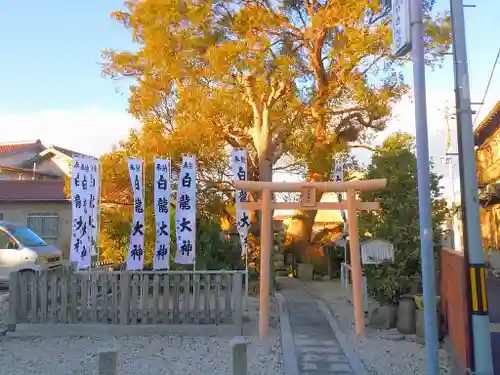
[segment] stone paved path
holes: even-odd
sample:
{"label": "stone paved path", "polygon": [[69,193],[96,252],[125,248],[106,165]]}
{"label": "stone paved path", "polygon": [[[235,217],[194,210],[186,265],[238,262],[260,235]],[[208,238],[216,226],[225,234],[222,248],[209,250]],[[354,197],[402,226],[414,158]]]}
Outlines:
{"label": "stone paved path", "polygon": [[305,290],[297,287],[297,283],[292,280],[280,281],[281,290],[279,291],[285,299],[298,361],[299,375],[356,375],[348,359],[334,333],[325,315],[321,310],[316,299]]}

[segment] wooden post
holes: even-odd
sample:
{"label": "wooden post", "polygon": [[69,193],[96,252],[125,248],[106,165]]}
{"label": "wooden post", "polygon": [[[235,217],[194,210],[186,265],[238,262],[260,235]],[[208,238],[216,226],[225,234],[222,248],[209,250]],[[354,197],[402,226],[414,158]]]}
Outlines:
{"label": "wooden post", "polygon": [[260,286],[259,335],[262,340],[267,336],[269,319],[269,302],[270,280],[270,267],[271,241],[272,235],[271,231],[272,227],[271,208],[271,191],[268,189],[263,189],[262,192],[261,228],[261,244],[260,277]]}
{"label": "wooden post", "polygon": [[9,273],[9,294],[8,298],[9,302],[9,314],[7,328],[8,332],[15,332],[17,320],[17,315],[19,306],[17,305],[20,300],[19,295],[19,282],[20,272],[14,271]]}
{"label": "wooden post", "polygon": [[365,322],[364,321],[363,292],[363,283],[360,252],[359,246],[358,221],[358,216],[356,206],[356,191],[350,188],[347,192],[348,221],[349,241],[350,257],[351,257],[353,292],[353,301],[355,317],[355,329],[358,336],[364,335]]}

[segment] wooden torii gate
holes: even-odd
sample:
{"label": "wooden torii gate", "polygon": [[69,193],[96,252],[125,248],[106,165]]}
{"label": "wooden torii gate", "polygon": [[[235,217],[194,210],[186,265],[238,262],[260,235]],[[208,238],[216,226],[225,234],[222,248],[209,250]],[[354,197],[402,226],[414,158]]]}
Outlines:
{"label": "wooden torii gate", "polygon": [[[276,182],[234,181],[237,190],[261,192],[261,199],[256,202],[240,202],[239,207],[244,210],[258,210],[262,211],[261,220],[261,253],[260,276],[259,336],[263,338],[267,336],[269,323],[270,262],[272,230],[272,210],[278,209],[295,210],[347,210],[350,255],[352,270],[353,294],[353,301],[355,313],[355,328],[358,336],[364,335],[365,324],[364,319],[362,275],[358,228],[358,210],[380,210],[379,202],[363,202],[357,199],[356,193],[362,191],[370,191],[383,189],[386,185],[386,179],[377,179],[373,180],[359,180],[343,182],[306,182],[298,183]],[[339,203],[335,202],[317,202],[317,192],[347,192],[347,200]],[[301,192],[300,202],[276,202],[272,200],[272,192]]]}

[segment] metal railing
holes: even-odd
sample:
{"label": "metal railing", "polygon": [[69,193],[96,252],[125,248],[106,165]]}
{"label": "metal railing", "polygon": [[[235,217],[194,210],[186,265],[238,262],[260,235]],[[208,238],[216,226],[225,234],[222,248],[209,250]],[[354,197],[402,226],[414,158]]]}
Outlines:
{"label": "metal railing", "polygon": [[[352,285],[352,266],[342,261],[341,266],[341,281],[342,289],[346,298],[349,303],[353,304]],[[363,306],[365,314],[368,314],[368,297],[366,276],[363,274]]]}
{"label": "metal railing", "polygon": [[37,213],[33,212],[28,214],[26,219],[28,228],[30,228],[44,240],[51,243],[55,243],[57,240],[59,235],[58,230],[58,225],[59,215],[56,213]]}

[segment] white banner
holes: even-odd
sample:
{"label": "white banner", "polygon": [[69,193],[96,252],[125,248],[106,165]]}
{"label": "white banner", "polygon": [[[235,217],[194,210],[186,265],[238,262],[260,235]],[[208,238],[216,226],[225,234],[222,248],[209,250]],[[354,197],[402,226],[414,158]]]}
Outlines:
{"label": "white banner", "polygon": [[[339,158],[338,157],[334,163],[334,166],[333,175],[335,183],[343,182],[344,178],[344,168],[343,161]],[[345,210],[341,210],[341,216],[345,224],[347,221]],[[337,197],[339,203],[343,201],[343,193],[338,192]],[[346,225],[344,225],[344,232],[346,229]]]}
{"label": "white banner", "polygon": [[177,249],[175,259],[175,263],[180,264],[195,264],[196,254],[196,159],[194,156],[186,155],[182,157],[182,161],[177,190],[175,219],[176,225]]}
{"label": "white banner", "polygon": [[130,238],[127,261],[127,270],[140,270],[143,268],[144,256],[144,204],[143,181],[143,164],[141,159],[128,159],[128,165],[133,194],[133,214],[132,229],[130,234]]}
{"label": "white banner", "polygon": [[154,161],[155,171],[154,194],[155,210],[156,232],[155,248],[153,265],[155,270],[170,268],[170,212],[171,190],[171,185],[170,181],[171,175],[171,161],[169,158],[165,159],[156,158]]}
{"label": "white banner", "polygon": [[70,256],[70,262],[77,262],[77,269],[81,270],[90,267],[91,263],[91,241],[93,230],[93,224],[90,194],[91,189],[89,185],[92,167],[90,165],[95,159],[86,158],[78,156],[73,156],[73,160],[71,180],[72,212],[72,230]]}
{"label": "white banner", "polygon": [[91,255],[97,255],[97,250],[98,246],[97,242],[98,238],[98,217],[100,213],[99,200],[99,161],[96,159],[87,159],[89,166],[89,204],[90,214],[89,221],[90,233],[90,237]]}
{"label": "white banner", "polygon": [[[236,190],[235,194],[236,208],[236,225],[240,238],[242,250],[242,255],[247,254],[248,246],[248,233],[250,225],[249,213],[248,210],[243,210],[239,208],[239,203],[248,201],[248,192],[243,190]],[[245,149],[232,149],[230,164],[232,169],[233,180],[239,180],[243,181],[247,180],[247,153]]]}

